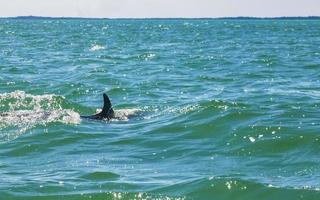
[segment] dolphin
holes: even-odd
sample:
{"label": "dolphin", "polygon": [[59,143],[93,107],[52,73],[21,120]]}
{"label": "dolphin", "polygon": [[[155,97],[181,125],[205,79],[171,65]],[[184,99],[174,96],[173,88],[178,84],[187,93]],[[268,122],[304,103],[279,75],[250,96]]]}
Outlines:
{"label": "dolphin", "polygon": [[84,119],[101,120],[108,120],[108,121],[112,119],[113,118],[115,118],[115,114],[113,108],[112,110],[112,105],[110,100],[108,96],[104,93],[103,92],[103,96],[104,104],[101,112],[94,115],[84,116],[79,116]]}

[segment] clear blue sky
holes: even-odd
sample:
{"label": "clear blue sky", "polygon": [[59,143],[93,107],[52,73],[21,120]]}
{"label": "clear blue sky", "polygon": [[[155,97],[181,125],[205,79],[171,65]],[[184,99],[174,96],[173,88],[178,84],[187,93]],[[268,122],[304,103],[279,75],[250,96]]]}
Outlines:
{"label": "clear blue sky", "polygon": [[53,16],[76,17],[106,17],[110,18],[117,17],[125,18],[130,17],[137,17],[141,18],[150,17],[226,17],[245,16],[266,17],[289,16],[320,16],[320,0],[0,0],[0,17],[33,15],[38,16]]}

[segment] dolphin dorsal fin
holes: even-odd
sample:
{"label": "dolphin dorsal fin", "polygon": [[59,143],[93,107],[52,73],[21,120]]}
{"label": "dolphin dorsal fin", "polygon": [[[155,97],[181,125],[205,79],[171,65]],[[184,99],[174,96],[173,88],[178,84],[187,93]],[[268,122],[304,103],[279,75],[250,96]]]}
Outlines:
{"label": "dolphin dorsal fin", "polygon": [[82,118],[98,120],[109,120],[113,118],[114,118],[115,114],[113,108],[112,110],[112,105],[110,100],[108,96],[104,93],[103,95],[104,105],[103,103],[103,108],[101,112],[94,115],[86,116],[79,116]]}
{"label": "dolphin dorsal fin", "polygon": [[112,106],[111,102],[108,96],[104,93],[103,92],[103,97],[104,103],[103,107],[102,112],[106,112],[107,113],[110,109]]}

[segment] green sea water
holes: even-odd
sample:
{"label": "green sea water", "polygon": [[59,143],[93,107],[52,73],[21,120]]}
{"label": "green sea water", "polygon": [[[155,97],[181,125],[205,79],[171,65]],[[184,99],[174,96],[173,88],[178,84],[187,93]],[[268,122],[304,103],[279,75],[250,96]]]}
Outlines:
{"label": "green sea water", "polygon": [[[48,20],[30,20],[0,19],[0,199],[164,199],[224,199],[228,200],[243,199],[248,200],[294,199],[320,200],[320,113],[320,20],[109,20],[68,20],[64,19]],[[102,107],[102,95],[105,91],[109,95],[116,113],[123,118],[109,121],[82,120],[79,116],[92,114]]]}

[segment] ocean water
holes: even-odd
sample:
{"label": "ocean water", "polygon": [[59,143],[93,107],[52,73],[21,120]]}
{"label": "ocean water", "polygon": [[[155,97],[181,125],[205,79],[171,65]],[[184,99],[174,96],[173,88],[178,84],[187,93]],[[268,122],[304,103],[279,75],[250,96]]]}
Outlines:
{"label": "ocean water", "polygon": [[[0,199],[180,199],[243,199],[250,200],[289,199],[320,199],[320,48],[320,20],[125,20],[46,20],[0,19]],[[79,116],[93,114],[102,107],[102,95],[105,91],[109,95],[119,119],[110,121],[83,120]]]}

